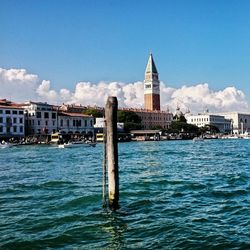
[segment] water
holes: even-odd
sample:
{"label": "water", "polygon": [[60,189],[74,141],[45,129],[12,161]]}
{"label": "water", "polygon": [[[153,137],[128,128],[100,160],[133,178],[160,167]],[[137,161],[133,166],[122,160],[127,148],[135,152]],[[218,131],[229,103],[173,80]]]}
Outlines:
{"label": "water", "polygon": [[115,213],[102,209],[102,145],[98,144],[95,148],[90,147],[61,149],[45,146],[27,146],[0,150],[0,249],[154,249],[250,249],[250,140],[211,140],[206,142],[178,141],[146,142],[123,143],[119,145],[120,187],[120,203],[121,209]]}

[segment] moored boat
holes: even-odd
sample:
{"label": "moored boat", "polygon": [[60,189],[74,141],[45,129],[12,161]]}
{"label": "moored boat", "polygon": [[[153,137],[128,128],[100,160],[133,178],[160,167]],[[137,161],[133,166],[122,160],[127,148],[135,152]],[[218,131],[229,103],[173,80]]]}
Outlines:
{"label": "moored boat", "polygon": [[9,143],[0,143],[0,148],[8,148],[13,146]]}
{"label": "moored boat", "polygon": [[204,141],[204,138],[202,137],[194,137],[193,140],[194,142],[203,141]]}
{"label": "moored boat", "polygon": [[96,143],[95,142],[87,141],[71,141],[73,142],[69,142],[61,144],[58,145],[58,148],[71,148],[85,146],[90,146],[95,147],[96,145]]}

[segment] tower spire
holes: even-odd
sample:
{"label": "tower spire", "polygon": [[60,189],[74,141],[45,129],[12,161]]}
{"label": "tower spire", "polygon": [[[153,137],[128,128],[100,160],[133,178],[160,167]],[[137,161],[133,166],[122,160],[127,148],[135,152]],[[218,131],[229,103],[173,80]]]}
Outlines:
{"label": "tower spire", "polygon": [[144,101],[145,109],[150,110],[160,110],[160,83],[158,77],[158,72],[154,62],[153,56],[151,50],[150,53],[148,61],[145,72],[144,89]]}
{"label": "tower spire", "polygon": [[146,69],[145,73],[153,73],[158,74],[158,72],[154,62],[153,56],[151,50],[150,53]]}

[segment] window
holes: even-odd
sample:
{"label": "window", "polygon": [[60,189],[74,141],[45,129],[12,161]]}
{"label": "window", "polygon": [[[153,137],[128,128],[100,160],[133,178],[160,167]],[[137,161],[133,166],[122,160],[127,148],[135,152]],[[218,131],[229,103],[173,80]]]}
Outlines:
{"label": "window", "polygon": [[10,114],[10,110],[5,110],[5,114]]}
{"label": "window", "polygon": [[3,123],[3,117],[0,117],[0,123]]}
{"label": "window", "polygon": [[19,114],[23,114],[23,111],[19,111]]}
{"label": "window", "polygon": [[49,113],[48,112],[44,112],[44,118],[48,118],[47,119],[49,118]]}
{"label": "window", "polygon": [[12,114],[17,114],[17,112],[18,111],[14,110],[13,109]]}
{"label": "window", "polygon": [[245,119],[245,123],[247,123],[247,119]]}
{"label": "window", "polygon": [[4,113],[3,112],[3,110],[0,110],[0,114]]}
{"label": "window", "polygon": [[21,123],[23,123],[23,118],[19,118],[19,123],[23,124]]}
{"label": "window", "polygon": [[60,126],[63,127],[63,119],[61,119],[60,122]]}
{"label": "window", "polygon": [[16,133],[17,131],[17,127],[15,126],[13,126],[13,132]]}
{"label": "window", "polygon": [[48,121],[45,121],[45,126],[48,126]]}
{"label": "window", "polygon": [[38,126],[40,126],[40,120],[38,120],[37,123]]}
{"label": "window", "polygon": [[36,116],[37,118],[41,118],[41,112],[36,112]]}
{"label": "window", "polygon": [[23,133],[23,127],[21,125],[20,129],[20,133]]}
{"label": "window", "polygon": [[78,126],[81,127],[81,120],[78,120]]}
{"label": "window", "polygon": [[14,117],[13,119],[13,123],[17,123],[17,118]]}
{"label": "window", "polygon": [[85,127],[87,127],[87,120],[83,121],[85,122]]}
{"label": "window", "polygon": [[90,120],[90,126],[93,126],[93,122],[94,121]]}
{"label": "window", "polygon": [[67,125],[69,128],[69,120],[67,120]]}
{"label": "window", "polygon": [[55,121],[51,122],[53,123],[53,126],[55,126]]}
{"label": "window", "polygon": [[56,113],[52,113],[52,119],[56,119]]}
{"label": "window", "polygon": [[0,127],[0,133],[4,132],[3,131],[3,127],[1,125]]}

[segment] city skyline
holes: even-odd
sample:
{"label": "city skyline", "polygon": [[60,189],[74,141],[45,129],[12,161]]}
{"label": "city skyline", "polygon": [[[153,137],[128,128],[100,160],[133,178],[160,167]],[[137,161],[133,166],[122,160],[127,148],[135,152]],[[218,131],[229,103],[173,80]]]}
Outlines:
{"label": "city skyline", "polygon": [[[249,48],[250,36],[248,29],[250,22],[248,11],[250,4],[246,1],[188,1],[158,1],[156,5],[153,1],[75,1],[71,3],[67,1],[27,1],[23,3],[16,1],[1,1],[0,20],[3,25],[1,30],[0,63],[0,81],[1,87],[0,98],[23,100],[31,99],[57,103],[64,102],[70,102],[96,104],[104,103],[103,97],[109,94],[116,94],[122,106],[143,106],[143,86],[144,72],[149,52],[153,53],[160,76],[163,109],[169,107],[173,109],[177,104],[195,111],[201,111],[206,108],[227,111],[231,109],[249,112],[250,91],[248,85],[250,78],[249,70],[250,64],[250,52]],[[23,94],[22,89],[26,90]]]}

